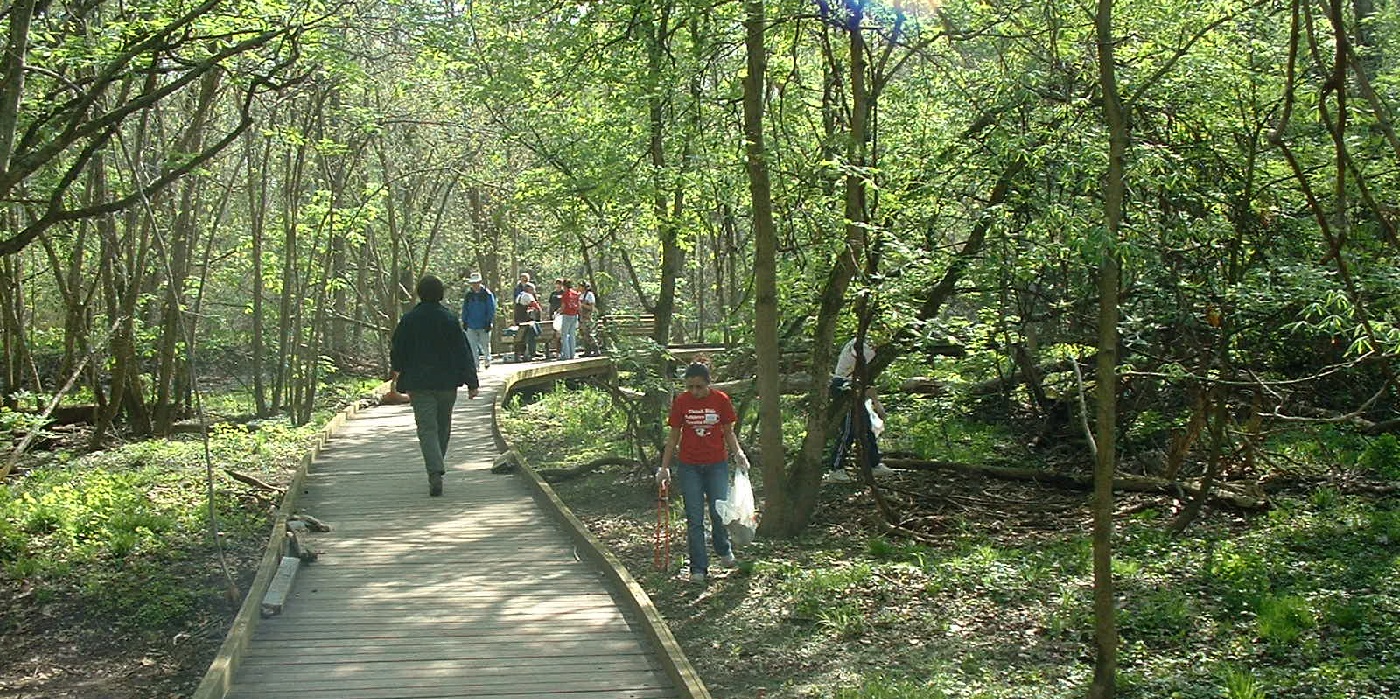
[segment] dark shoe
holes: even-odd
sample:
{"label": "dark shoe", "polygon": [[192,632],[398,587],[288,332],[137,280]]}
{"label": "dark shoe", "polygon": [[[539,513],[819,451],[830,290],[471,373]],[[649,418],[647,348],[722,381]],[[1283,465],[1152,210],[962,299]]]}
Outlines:
{"label": "dark shoe", "polygon": [[443,478],[442,474],[429,474],[429,494],[434,497],[442,495],[443,489]]}

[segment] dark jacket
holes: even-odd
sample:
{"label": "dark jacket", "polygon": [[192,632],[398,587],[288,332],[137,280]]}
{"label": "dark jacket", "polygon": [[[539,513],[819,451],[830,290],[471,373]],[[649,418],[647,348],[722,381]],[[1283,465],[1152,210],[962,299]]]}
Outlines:
{"label": "dark jacket", "polygon": [[479,388],[475,365],[471,358],[464,334],[452,312],[439,302],[421,302],[400,318],[393,336],[391,351],[391,368],[399,373],[396,390],[403,392],[418,390],[449,390],[465,384],[472,389]]}

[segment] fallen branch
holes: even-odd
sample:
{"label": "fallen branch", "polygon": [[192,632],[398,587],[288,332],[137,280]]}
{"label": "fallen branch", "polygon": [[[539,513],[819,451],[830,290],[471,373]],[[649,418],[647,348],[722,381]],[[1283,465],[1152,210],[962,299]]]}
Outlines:
{"label": "fallen branch", "polygon": [[[1042,484],[1078,490],[1093,490],[1093,476],[1060,473],[1031,469],[985,466],[956,462],[885,458],[885,463],[892,468],[916,470],[944,470],[1011,480],[1031,481]],[[1140,476],[1119,476],[1114,479],[1114,490],[1136,492],[1163,493],[1182,498],[1197,496],[1200,491],[1195,487],[1179,482]],[[1268,499],[1227,491],[1210,493],[1210,501],[1224,503],[1236,508],[1248,510],[1262,510],[1270,508]]]}
{"label": "fallen branch", "polygon": [[625,466],[637,471],[644,467],[640,461],[625,457],[609,455],[567,469],[542,469],[538,471],[541,478],[549,483],[557,483],[587,475],[604,466],[612,465]]}
{"label": "fallen branch", "polygon": [[274,492],[280,494],[284,492],[283,488],[267,483],[255,477],[235,471],[231,469],[225,468],[224,472],[236,481],[246,484],[262,491]]}

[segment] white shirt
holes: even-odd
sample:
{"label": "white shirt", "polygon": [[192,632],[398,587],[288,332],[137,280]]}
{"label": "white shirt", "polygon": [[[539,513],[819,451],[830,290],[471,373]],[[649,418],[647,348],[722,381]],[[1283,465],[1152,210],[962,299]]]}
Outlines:
{"label": "white shirt", "polygon": [[531,304],[537,302],[535,296],[527,291],[523,291],[515,298],[515,303],[524,306],[528,306]]}
{"label": "white shirt", "polygon": [[[857,362],[857,357],[855,351],[855,341],[853,337],[840,351],[833,376],[841,378],[849,379],[853,376]],[[867,341],[864,346],[865,361],[868,363],[874,359],[875,351]]]}

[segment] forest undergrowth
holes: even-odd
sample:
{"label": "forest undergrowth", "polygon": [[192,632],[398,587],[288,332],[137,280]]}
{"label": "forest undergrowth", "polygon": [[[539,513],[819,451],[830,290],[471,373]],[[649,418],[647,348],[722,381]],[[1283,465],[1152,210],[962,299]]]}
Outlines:
{"label": "forest undergrowth", "polygon": [[[221,547],[211,541],[203,441],[199,435],[178,435],[168,439],[125,442],[96,453],[81,453],[81,434],[68,435],[74,444],[28,456],[22,474],[0,490],[0,698],[164,699],[189,697],[198,685],[225,636],[261,560],[279,494],[230,478],[225,468],[283,488],[329,416],[367,393],[363,381],[328,389],[312,422],[298,427],[277,419],[248,423],[218,422],[211,428],[210,454],[215,467],[215,511]],[[239,594],[230,593],[230,577]]]}
{"label": "forest undergrowth", "polygon": [[[921,521],[922,541],[882,537],[871,497],[860,484],[826,484],[815,521],[803,537],[784,541],[760,540],[738,552],[742,566],[702,587],[684,580],[684,521],[677,498],[670,508],[676,558],[666,571],[653,569],[654,486],[642,475],[617,468],[555,484],[563,499],[624,561],[655,602],[715,697],[767,697],[1054,699],[1084,696],[1093,668],[1089,494],[933,471],[902,471],[879,482],[908,515]],[[1271,510],[1255,513],[1212,508],[1180,537],[1167,532],[1177,504],[1168,495],[1120,494],[1115,557],[1121,641],[1120,698],[1255,699],[1262,697],[1366,699],[1400,696],[1400,500],[1383,486],[1396,468],[1383,443],[1349,464],[1295,461],[1291,474],[1272,483]],[[508,411],[502,429],[531,437],[516,442],[537,469],[573,466],[616,450],[623,424],[600,392],[554,393]],[[965,458],[1005,458],[1017,450],[983,429],[962,424],[949,433]],[[928,449],[908,416],[892,415],[888,444],[902,450]],[[1337,436],[1311,435],[1307,443]]]}

